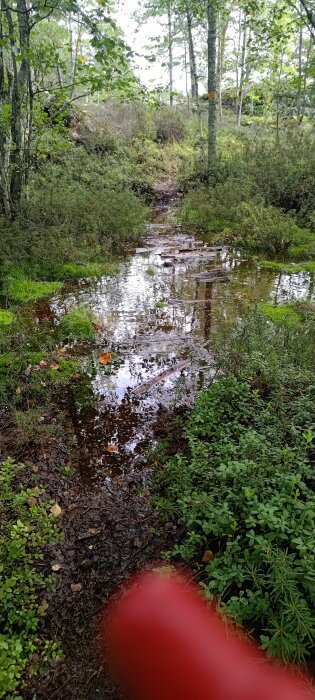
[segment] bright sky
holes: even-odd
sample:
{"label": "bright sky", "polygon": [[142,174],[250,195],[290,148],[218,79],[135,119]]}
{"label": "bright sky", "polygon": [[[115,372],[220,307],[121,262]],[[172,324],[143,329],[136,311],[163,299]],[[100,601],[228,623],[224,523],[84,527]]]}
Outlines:
{"label": "bright sky", "polygon": [[[147,87],[152,88],[159,86],[166,86],[168,82],[168,78],[167,67],[162,66],[162,59],[158,57],[156,63],[150,63],[145,59],[145,55],[150,53],[150,38],[161,36],[165,30],[160,21],[153,18],[149,20],[139,28],[133,16],[143,5],[140,0],[118,0],[118,9],[116,13],[117,23],[123,31],[125,36],[126,42],[136,54],[134,60],[136,72],[140,79]],[[183,92],[185,91],[185,78],[184,71],[182,66],[175,66],[174,71],[174,88]]]}

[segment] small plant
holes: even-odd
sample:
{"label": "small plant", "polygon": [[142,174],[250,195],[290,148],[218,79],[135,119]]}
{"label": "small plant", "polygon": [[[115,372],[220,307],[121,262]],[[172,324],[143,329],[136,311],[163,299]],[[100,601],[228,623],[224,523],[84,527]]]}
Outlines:
{"label": "small plant", "polygon": [[90,341],[95,339],[96,333],[94,326],[95,320],[91,311],[87,306],[79,306],[70,311],[63,316],[60,322],[60,329],[62,337],[67,341]]}
{"label": "small plant", "polygon": [[150,276],[154,276],[155,274],[155,269],[151,266],[149,266],[146,271],[146,273]]}
{"label": "small plant", "polygon": [[155,308],[159,310],[163,309],[167,307],[167,303],[163,301],[158,301],[160,302],[157,302],[155,306],[157,307]]}
{"label": "small plant", "polygon": [[41,599],[44,591],[53,586],[54,576],[46,574],[43,565],[45,551],[59,539],[60,535],[55,518],[50,511],[52,503],[40,500],[44,490],[40,485],[30,489],[22,485],[25,468],[8,459],[0,464],[0,514],[1,518],[0,557],[0,592],[1,598],[0,621],[1,626],[0,643],[0,697],[18,698],[24,685],[23,674],[26,668],[31,666],[34,655],[48,662],[57,653],[56,644],[49,640],[44,640],[39,631],[40,618],[44,612],[41,607]]}

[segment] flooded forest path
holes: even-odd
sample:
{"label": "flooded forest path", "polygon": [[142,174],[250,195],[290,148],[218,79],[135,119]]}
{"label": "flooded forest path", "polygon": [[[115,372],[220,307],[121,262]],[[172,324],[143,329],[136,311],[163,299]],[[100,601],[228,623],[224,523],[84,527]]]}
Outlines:
{"label": "flooded forest path", "polygon": [[[187,409],[198,392],[216,372],[209,342],[212,331],[228,319],[242,317],[250,305],[270,299],[281,301],[313,297],[312,279],[304,274],[287,276],[261,269],[238,253],[207,245],[196,237],[185,232],[175,219],[176,196],[164,184],[157,188],[157,200],[151,220],[137,249],[121,261],[119,270],[115,275],[91,282],[82,282],[50,302],[56,318],[79,304],[89,305],[102,331],[100,342],[93,348],[77,347],[83,365],[82,380],[77,381],[75,392],[66,398],[76,437],[77,453],[75,478],[62,485],[57,495],[63,509],[62,526],[66,537],[54,550],[55,561],[60,567],[57,589],[50,594],[44,630],[63,645],[64,657],[51,672],[37,680],[30,696],[39,699],[118,700],[121,696],[101,663],[98,644],[98,616],[104,605],[133,573],[160,561],[161,552],[170,548],[176,535],[173,525],[162,523],[150,504],[149,491],[152,474],[149,454],[160,438],[176,430],[176,417]],[[110,355],[111,362],[100,363],[100,343],[102,353]]]}

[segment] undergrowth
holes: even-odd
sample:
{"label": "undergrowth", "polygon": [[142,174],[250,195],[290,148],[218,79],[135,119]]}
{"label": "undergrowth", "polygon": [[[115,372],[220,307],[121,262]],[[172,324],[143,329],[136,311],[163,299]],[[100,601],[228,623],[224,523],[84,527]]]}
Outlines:
{"label": "undergrowth", "polygon": [[301,325],[270,324],[257,312],[234,331],[230,326],[214,340],[220,373],[213,384],[199,395],[184,430],[183,436],[188,447],[186,451],[171,458],[164,458],[155,480],[155,502],[161,511],[179,521],[183,534],[182,539],[170,556],[180,557],[192,566],[207,596],[214,597],[225,611],[248,629],[270,656],[277,656],[288,662],[304,664],[315,641],[314,608],[314,547],[315,505],[314,484],[315,396],[313,347],[315,336],[314,318]]}
{"label": "undergrowth", "polygon": [[295,135],[291,133],[287,141],[284,133],[280,144],[275,142],[272,132],[263,134],[238,132],[234,129],[223,129],[219,134],[219,158],[213,174],[210,179],[198,171],[185,176],[183,183],[185,194],[179,214],[180,220],[188,227],[201,230],[208,234],[211,241],[224,240],[227,244],[240,246],[250,251],[260,251],[272,256],[287,253],[294,259],[312,259],[315,255],[315,203],[313,146],[312,137],[306,134]]}
{"label": "undergrowth", "polygon": [[[56,518],[51,511],[52,503],[42,498],[45,492],[41,484],[29,487],[23,485],[26,468],[8,459],[0,465],[0,506],[1,524],[0,551],[1,555],[0,578],[1,607],[0,612],[1,631],[0,636],[0,698],[21,698],[21,693],[27,678],[35,674],[49,660],[61,656],[57,643],[43,637],[39,632],[40,619],[45,613],[44,593],[54,585],[54,576],[48,573],[44,561],[45,552],[61,537],[56,522]],[[29,476],[25,481],[30,482]]]}

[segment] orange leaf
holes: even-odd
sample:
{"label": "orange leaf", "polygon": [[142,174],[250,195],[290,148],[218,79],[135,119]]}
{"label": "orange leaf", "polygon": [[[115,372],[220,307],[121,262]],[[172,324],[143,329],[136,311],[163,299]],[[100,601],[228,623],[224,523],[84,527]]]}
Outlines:
{"label": "orange leaf", "polygon": [[107,452],[112,453],[117,453],[119,449],[117,445],[109,445],[106,449]]}
{"label": "orange leaf", "polygon": [[202,562],[204,563],[208,563],[214,559],[214,555],[212,551],[210,550],[206,550],[203,557]]}
{"label": "orange leaf", "polygon": [[108,364],[112,362],[112,354],[109,352],[105,352],[101,354],[99,358],[99,363],[104,365]]}

